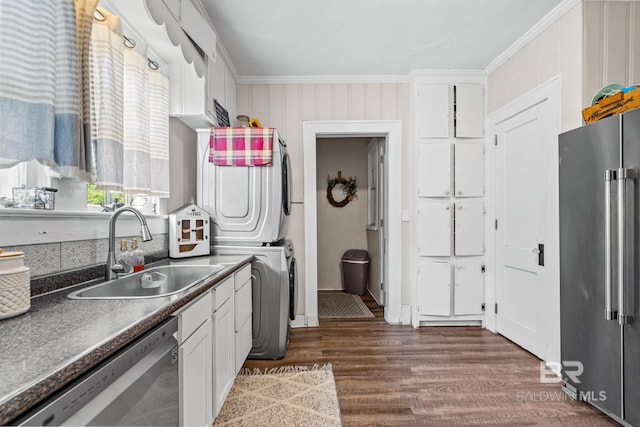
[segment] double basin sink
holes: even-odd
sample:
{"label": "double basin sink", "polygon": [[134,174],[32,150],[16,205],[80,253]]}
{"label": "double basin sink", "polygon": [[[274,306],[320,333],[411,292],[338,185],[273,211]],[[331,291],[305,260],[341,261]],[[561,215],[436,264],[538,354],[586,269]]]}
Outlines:
{"label": "double basin sink", "polygon": [[104,282],[70,293],[68,297],[74,299],[130,299],[162,297],[178,293],[211,278],[226,267],[222,265],[165,265],[151,268],[112,280]]}

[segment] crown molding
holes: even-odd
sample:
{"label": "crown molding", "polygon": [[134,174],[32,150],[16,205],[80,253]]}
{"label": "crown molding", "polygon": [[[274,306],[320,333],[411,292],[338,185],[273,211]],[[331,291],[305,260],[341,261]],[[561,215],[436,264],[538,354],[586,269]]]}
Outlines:
{"label": "crown molding", "polygon": [[414,69],[409,73],[409,77],[412,81],[419,80],[427,80],[431,83],[436,83],[440,82],[444,83],[448,83],[452,81],[452,79],[462,83],[465,80],[472,82],[479,82],[484,83],[485,75],[485,71],[481,69],[474,70],[460,69]]}
{"label": "crown molding", "polygon": [[386,83],[390,84],[409,83],[410,79],[409,76],[403,75],[329,75],[325,76],[321,75],[305,75],[301,76],[242,76],[237,79],[237,84],[360,84],[373,83],[377,84]]}
{"label": "crown molding", "polygon": [[484,70],[487,75],[491,73],[501,66],[532,41],[577,5],[582,3],[582,0],[564,0],[539,21],[522,36],[491,62]]}

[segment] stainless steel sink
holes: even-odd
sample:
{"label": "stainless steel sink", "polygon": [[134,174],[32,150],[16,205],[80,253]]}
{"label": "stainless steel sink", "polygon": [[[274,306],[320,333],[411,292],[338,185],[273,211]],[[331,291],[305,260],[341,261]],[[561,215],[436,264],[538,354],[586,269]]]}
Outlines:
{"label": "stainless steel sink", "polygon": [[95,285],[70,293],[68,297],[74,299],[128,299],[161,297],[176,294],[213,276],[226,267],[218,265],[191,266],[187,265],[170,265],[149,268],[139,272]]}

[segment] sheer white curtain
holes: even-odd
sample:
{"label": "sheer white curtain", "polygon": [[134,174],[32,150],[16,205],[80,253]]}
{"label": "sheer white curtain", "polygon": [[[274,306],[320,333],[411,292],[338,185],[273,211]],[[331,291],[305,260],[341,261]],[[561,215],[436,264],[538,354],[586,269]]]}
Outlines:
{"label": "sheer white curtain", "polygon": [[123,65],[124,47],[121,23],[119,18],[100,8],[100,13],[105,17],[103,21],[95,20],[91,41],[91,115],[92,143],[94,152],[95,174],[96,187],[105,190],[122,190],[123,174],[123,162],[113,160],[123,158]]}
{"label": "sheer white curtain", "polygon": [[133,48],[124,45],[121,23],[117,17],[100,8],[106,19],[100,23],[96,22],[92,40],[92,67],[93,85],[92,116],[97,188],[108,190],[123,191],[130,194],[145,194],[164,198],[169,197],[169,79],[158,70],[151,69],[145,52],[141,51],[142,41],[137,41],[137,47]]}

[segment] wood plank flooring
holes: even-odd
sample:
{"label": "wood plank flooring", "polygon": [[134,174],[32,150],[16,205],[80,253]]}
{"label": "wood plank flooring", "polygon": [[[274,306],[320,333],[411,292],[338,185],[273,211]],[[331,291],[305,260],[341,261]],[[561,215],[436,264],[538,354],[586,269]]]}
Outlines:
{"label": "wood plank flooring", "polygon": [[479,327],[421,327],[388,325],[383,318],[383,311],[370,296],[361,297],[375,315],[375,319],[322,319],[318,328],[298,328],[293,330],[285,358],[275,361],[247,360],[245,368],[263,368],[290,365],[332,364],[344,426],[395,425],[483,425],[606,426],[618,425],[588,405],[568,399],[561,391],[559,384],[540,384],[539,359],[502,337]]}

